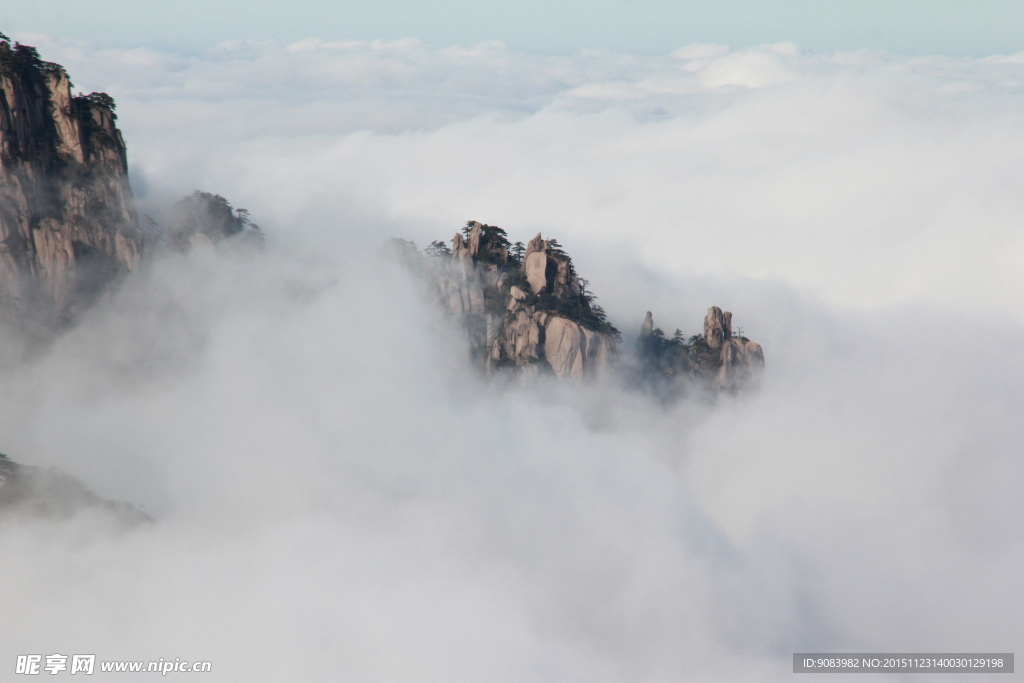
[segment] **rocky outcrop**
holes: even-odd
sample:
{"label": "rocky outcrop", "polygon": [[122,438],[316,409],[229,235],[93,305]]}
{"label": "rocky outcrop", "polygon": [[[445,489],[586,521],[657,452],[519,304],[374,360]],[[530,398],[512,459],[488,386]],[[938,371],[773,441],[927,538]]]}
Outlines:
{"label": "rocky outcrop", "polygon": [[731,326],[732,316],[731,312],[723,312],[718,306],[712,306],[707,313],[704,322],[704,336],[706,344],[712,349],[719,349],[726,340],[730,338],[732,333]]}
{"label": "rocky outcrop", "polygon": [[722,345],[719,357],[720,365],[714,381],[714,388],[734,393],[756,381],[764,367],[764,355],[760,345],[745,339],[729,338]]}
{"label": "rocky outcrop", "polygon": [[117,126],[114,100],[104,93],[74,96],[68,75],[61,66],[41,60],[33,47],[12,44],[0,36],[0,318],[23,323],[28,317],[52,329],[71,319],[112,282],[137,268],[146,251],[161,244],[180,251],[226,242],[262,244],[262,234],[243,208],[236,210],[221,196],[198,191],[175,204],[165,230],[142,231],[138,224],[128,181],[126,147]]}
{"label": "rocky outcrop", "polygon": [[713,306],[707,312],[704,323],[704,341],[709,348],[718,351],[718,369],[713,383],[716,389],[734,392],[756,379],[764,366],[764,358],[761,346],[743,337],[734,337],[732,333],[732,312],[723,312],[718,306]]}
{"label": "rocky outcrop", "polygon": [[81,513],[92,513],[105,517],[119,526],[129,527],[153,521],[148,515],[129,503],[106,500],[88,489],[81,481],[57,469],[27,466],[15,463],[0,453],[0,519],[14,516],[60,520],[66,519]]}
{"label": "rocky outcrop", "polygon": [[643,339],[649,338],[653,333],[654,328],[653,321],[653,315],[651,311],[647,311],[641,327],[640,338]]}
{"label": "rocky outcrop", "polygon": [[652,313],[648,312],[642,325],[637,343],[638,366],[633,376],[637,382],[653,388],[665,395],[673,395],[685,390],[680,382],[718,392],[734,393],[757,382],[764,367],[764,355],[760,345],[742,336],[734,336],[732,328],[732,313],[713,306],[707,312],[704,322],[704,334],[685,339],[679,329],[672,338],[667,338],[663,332],[654,326]]}
{"label": "rocky outcrop", "polygon": [[0,40],[0,309],[7,314],[32,313],[61,320],[89,301],[106,283],[137,267],[145,240],[138,226],[127,176],[126,148],[117,126],[113,99],[102,93],[72,96],[70,80],[61,66],[41,60],[33,48]]}
{"label": "rocky outcrop", "polygon": [[176,202],[172,208],[170,221],[161,238],[172,250],[182,252],[197,248],[213,247],[229,240],[237,244],[246,242],[256,246],[263,246],[263,234],[259,226],[249,220],[248,210],[235,208],[222,196],[201,191],[196,191]]}
{"label": "rocky outcrop", "polygon": [[541,294],[549,288],[548,260],[546,252],[547,246],[540,233],[527,244],[523,269],[526,279],[533,294]]}
{"label": "rocky outcrop", "polygon": [[436,240],[421,254],[411,242],[392,240],[388,251],[413,270],[429,278],[442,305],[461,320],[466,331],[473,359],[488,372],[510,371],[527,380],[546,374],[575,383],[611,372],[633,387],[651,389],[666,398],[680,396],[694,386],[713,392],[735,392],[756,382],[765,363],[761,346],[732,332],[732,314],[717,307],[710,308],[704,322],[704,334],[685,339],[679,330],[670,340],[655,326],[652,313],[647,311],[637,343],[637,353],[623,368],[617,361],[617,344],[620,337],[577,274],[570,257],[555,240],[546,240],[539,233],[525,245],[509,243],[504,229],[472,221],[451,239],[451,248]]}
{"label": "rocky outcrop", "polygon": [[609,366],[614,353],[618,332],[605,320],[603,312],[584,289],[567,254],[553,241],[547,241],[539,234],[526,245],[509,243],[505,231],[497,227],[472,221],[451,240],[451,249],[436,241],[428,251],[431,276],[439,299],[450,313],[461,316],[469,338],[472,356],[489,372],[513,372],[525,380],[546,374],[576,382],[601,375]]}

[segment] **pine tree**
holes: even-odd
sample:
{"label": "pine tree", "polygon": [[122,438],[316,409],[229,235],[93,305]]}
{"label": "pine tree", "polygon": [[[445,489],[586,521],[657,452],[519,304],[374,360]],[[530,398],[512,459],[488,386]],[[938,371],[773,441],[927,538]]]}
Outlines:
{"label": "pine tree", "polygon": [[429,257],[435,257],[450,256],[452,252],[451,247],[450,249],[444,241],[433,241],[426,247],[425,252]]}
{"label": "pine tree", "polygon": [[509,263],[514,267],[522,267],[525,253],[525,245],[520,241],[516,241],[510,249]]}

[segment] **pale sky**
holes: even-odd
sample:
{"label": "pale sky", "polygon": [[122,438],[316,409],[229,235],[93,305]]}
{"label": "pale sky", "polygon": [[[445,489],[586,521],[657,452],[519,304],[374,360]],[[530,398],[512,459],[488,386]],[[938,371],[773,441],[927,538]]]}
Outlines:
{"label": "pale sky", "polygon": [[7,0],[0,19],[0,30],[14,35],[39,33],[121,46],[142,45],[188,49],[206,47],[230,39],[275,39],[286,42],[313,37],[328,39],[394,39],[415,37],[437,46],[476,44],[488,40],[505,41],[511,49],[545,53],[572,53],[582,48],[603,48],[643,54],[666,53],[682,45],[697,42],[723,43],[738,47],[791,40],[813,50],[884,49],[903,54],[983,55],[1024,51],[1024,2],[1017,0],[680,0],[518,0],[514,2],[491,0],[308,0],[300,3],[275,0],[129,0]]}

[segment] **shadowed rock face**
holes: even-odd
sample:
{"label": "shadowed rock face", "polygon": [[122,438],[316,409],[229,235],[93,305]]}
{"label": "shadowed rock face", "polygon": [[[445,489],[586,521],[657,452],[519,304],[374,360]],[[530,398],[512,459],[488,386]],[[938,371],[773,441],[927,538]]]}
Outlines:
{"label": "shadowed rock face", "polygon": [[129,527],[153,521],[150,517],[131,504],[106,500],[91,491],[79,480],[59,470],[20,465],[0,455],[0,518],[15,516],[59,520],[67,519],[84,512],[98,514],[123,527]]}
{"label": "shadowed rock face", "polygon": [[669,340],[663,332],[654,326],[653,315],[649,311],[642,325],[637,344],[638,367],[635,373],[638,382],[656,387],[663,395],[670,396],[686,391],[680,384],[684,382],[718,393],[723,392],[733,393],[756,384],[764,367],[764,355],[760,345],[745,338],[733,336],[732,313],[714,306],[708,309],[704,322],[704,335],[684,339],[680,333]]}
{"label": "shadowed rock face", "polygon": [[260,227],[251,222],[245,209],[236,209],[222,196],[201,191],[196,191],[177,202],[172,208],[170,221],[163,236],[163,245],[175,251],[183,252],[196,248],[213,247],[231,239],[236,245],[246,244],[262,248],[263,236]]}
{"label": "shadowed rock face", "polygon": [[106,283],[137,267],[144,240],[137,223],[128,180],[125,144],[115,124],[114,101],[103,93],[73,97],[69,78],[61,66],[40,60],[33,48],[0,41],[0,310],[8,316],[31,313],[38,318],[61,321],[89,302]]}

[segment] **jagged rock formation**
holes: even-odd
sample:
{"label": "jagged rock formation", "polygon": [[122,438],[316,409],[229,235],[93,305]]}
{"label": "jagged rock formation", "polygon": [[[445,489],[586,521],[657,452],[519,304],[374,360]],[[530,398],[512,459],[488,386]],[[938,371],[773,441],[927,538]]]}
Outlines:
{"label": "jagged rock formation", "polygon": [[503,229],[471,220],[461,234],[455,234],[451,249],[436,241],[427,251],[438,297],[450,313],[462,316],[469,337],[472,355],[489,372],[508,369],[526,380],[547,374],[577,382],[598,376],[608,368],[619,336],[576,273],[570,258],[554,240],[546,240],[539,234],[524,248],[522,243],[510,244]]}
{"label": "jagged rock formation", "polygon": [[708,311],[704,322],[705,342],[711,350],[718,350],[718,370],[715,376],[714,387],[718,389],[735,392],[756,378],[764,366],[764,355],[760,345],[743,337],[734,337],[732,330],[732,312],[723,312],[718,306],[713,306]]}
{"label": "jagged rock formation", "polygon": [[116,126],[115,101],[104,93],[73,96],[71,82],[62,66],[41,60],[33,47],[13,44],[0,33],[0,318],[23,323],[29,318],[51,329],[69,321],[109,284],[138,267],[145,254],[163,246],[178,251],[227,241],[262,244],[262,233],[243,209],[234,210],[222,196],[197,191],[175,204],[167,229],[140,230],[128,181],[126,146]]}
{"label": "jagged rock formation", "polygon": [[0,517],[16,515],[38,518],[57,519],[67,519],[80,512],[91,511],[104,515],[123,526],[132,526],[152,520],[148,515],[129,503],[106,500],[91,491],[79,480],[59,470],[20,465],[0,453]]}
{"label": "jagged rock formation", "polygon": [[578,382],[614,370],[629,386],[652,390],[667,398],[678,397],[693,387],[714,392],[734,392],[754,382],[765,364],[761,346],[732,332],[732,314],[712,306],[705,319],[704,334],[685,339],[680,331],[670,340],[654,325],[652,313],[648,312],[641,328],[635,356],[626,358],[625,368],[617,362],[619,335],[576,272],[571,259],[555,240],[544,240],[540,233],[526,244],[510,244],[503,229],[473,221],[451,240],[451,249],[442,242],[433,242],[422,256],[411,242],[391,240],[391,252],[411,268],[428,276],[444,308],[461,319],[469,337],[472,357],[488,372],[511,370],[525,380],[546,374]]}
{"label": "jagged rock formation", "polygon": [[60,65],[42,61],[33,48],[0,39],[0,309],[9,315],[30,312],[42,317],[64,318],[96,294],[108,282],[138,266],[145,239],[138,226],[127,176],[126,147],[115,124],[114,101],[104,93],[73,96],[69,77]]}
{"label": "jagged rock formation", "polygon": [[732,329],[732,312],[723,312],[718,306],[712,306],[705,316],[703,336],[694,335],[687,341],[678,329],[672,339],[667,339],[662,331],[654,326],[652,312],[647,312],[637,343],[638,375],[640,381],[659,386],[663,393],[671,393],[679,389],[679,381],[687,381],[698,386],[733,393],[755,382],[764,367],[764,355],[760,345],[742,336],[734,336]]}

